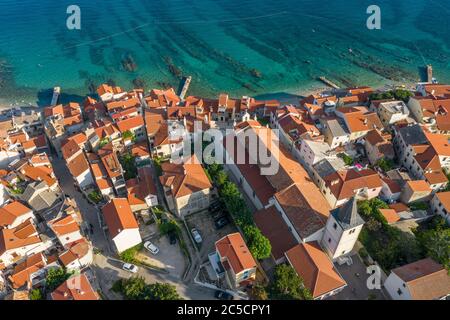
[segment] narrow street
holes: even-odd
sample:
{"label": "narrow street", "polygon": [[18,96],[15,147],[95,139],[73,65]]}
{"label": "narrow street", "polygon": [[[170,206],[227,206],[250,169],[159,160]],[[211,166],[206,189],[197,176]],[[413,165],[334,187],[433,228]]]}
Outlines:
{"label": "narrow street", "polygon": [[[98,217],[100,213],[96,207],[90,204],[74,186],[72,176],[65,164],[65,161],[53,154],[52,163],[55,174],[64,193],[74,199],[83,217],[84,221],[93,226],[93,232],[87,235],[94,247],[98,250],[94,257],[94,262],[91,268],[93,270],[99,285],[104,295],[109,299],[121,299],[115,294],[109,291],[114,282],[122,278],[128,278],[134,275],[122,269],[123,262],[118,260],[111,243],[102,228]],[[153,283],[157,282],[170,283],[176,286],[178,292],[184,299],[203,300],[214,299],[214,290],[208,289],[197,285],[190,281],[183,283],[171,274],[163,273],[145,268],[140,267],[137,275],[143,277],[147,283]]]}

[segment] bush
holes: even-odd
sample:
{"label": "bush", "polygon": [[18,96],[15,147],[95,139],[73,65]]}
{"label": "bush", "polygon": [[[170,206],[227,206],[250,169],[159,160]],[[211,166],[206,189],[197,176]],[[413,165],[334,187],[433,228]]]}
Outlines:
{"label": "bush", "polygon": [[338,156],[342,159],[347,166],[351,166],[355,163],[354,162],[353,158],[344,153],[341,153],[336,156]]}
{"label": "bush", "polygon": [[41,290],[39,289],[34,289],[30,291],[30,300],[44,300],[43,294]]}
{"label": "bush", "polygon": [[410,204],[409,207],[412,211],[421,210],[428,210],[429,208],[429,207],[428,203],[424,202],[415,202]]}
{"label": "bush", "polygon": [[121,260],[128,263],[136,263],[136,259],[135,257],[139,251],[143,248],[143,244],[141,243],[123,252],[119,255]]}
{"label": "bush", "polygon": [[137,168],[135,162],[135,157],[130,153],[126,153],[120,157],[120,162],[122,167],[125,172],[124,174],[125,180],[127,180],[132,179],[137,177]]}
{"label": "bush", "polygon": [[247,240],[248,246],[250,251],[255,258],[259,260],[265,259],[270,257],[271,253],[271,245],[270,241],[266,238],[256,226],[252,225],[248,225],[243,228],[244,235]]}
{"label": "bush", "polygon": [[377,166],[381,168],[384,172],[387,172],[393,169],[394,165],[394,162],[391,160],[386,158],[382,158],[377,162]]}
{"label": "bush", "polygon": [[93,202],[97,204],[102,201],[103,197],[100,192],[96,191],[92,191],[94,192],[89,193],[88,198]]}
{"label": "bush", "polygon": [[146,284],[142,277],[132,277],[128,279],[122,279],[115,282],[112,287],[111,290],[117,293],[121,293],[125,299],[130,300],[180,300],[181,298],[178,294],[176,290],[175,286],[165,283],[160,283]]}
{"label": "bush", "polygon": [[432,258],[436,261],[442,264],[450,271],[450,228],[446,224],[445,220],[441,217],[435,217],[429,223],[425,225],[420,227],[414,232],[419,243],[422,249],[426,255]]}
{"label": "bush", "polygon": [[50,270],[49,268],[46,278],[46,291],[48,292],[52,292],[64,282],[72,276],[74,272],[69,272],[64,268],[51,268]]}

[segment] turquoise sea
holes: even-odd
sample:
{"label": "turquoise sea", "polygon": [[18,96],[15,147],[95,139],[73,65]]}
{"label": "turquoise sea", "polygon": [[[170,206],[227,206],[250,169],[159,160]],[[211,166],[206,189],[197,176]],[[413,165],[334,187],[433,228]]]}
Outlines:
{"label": "turquoise sea", "polygon": [[[407,83],[419,80],[419,67],[432,63],[437,78],[442,82],[450,82],[450,0],[168,0],[0,0],[0,104],[21,103],[37,103],[43,105],[49,102],[49,89],[57,85],[61,86],[66,100],[80,99],[103,81],[112,81],[128,89],[144,84],[146,88],[169,86],[177,87],[180,75],[192,75],[193,81],[189,93],[214,96],[223,91],[236,95],[255,95],[280,92],[299,93],[321,86],[316,77],[324,76],[342,86],[361,85],[365,84],[377,86],[388,82]],[[370,30],[366,29],[367,7],[375,3],[381,7],[382,30]],[[81,30],[70,31],[66,28],[67,6],[77,4],[81,9]]]}

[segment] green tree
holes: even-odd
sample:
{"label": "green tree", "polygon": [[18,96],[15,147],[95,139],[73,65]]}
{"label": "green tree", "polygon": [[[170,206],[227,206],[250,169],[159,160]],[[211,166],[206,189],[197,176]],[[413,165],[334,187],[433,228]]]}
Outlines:
{"label": "green tree", "polygon": [[269,240],[265,237],[257,227],[253,225],[243,227],[243,231],[247,240],[247,243],[250,251],[254,257],[259,260],[269,258],[271,254],[271,244]]}
{"label": "green tree", "polygon": [[177,300],[181,299],[173,285],[162,283],[155,283],[149,285],[145,283],[144,278],[140,277],[130,277],[132,278],[119,280],[114,283],[112,289],[114,292],[121,293],[125,299],[130,300]]}
{"label": "green tree", "polygon": [[120,162],[125,173],[124,176],[126,181],[127,180],[132,179],[137,177],[137,168],[135,162],[135,157],[130,153],[126,153],[120,157]]}
{"label": "green tree", "polygon": [[41,290],[39,289],[34,289],[30,291],[30,300],[44,300],[43,294]]}
{"label": "green tree", "polygon": [[436,217],[429,225],[427,230],[416,230],[415,233],[417,239],[420,244],[426,255],[432,258],[436,261],[442,264],[450,271],[450,228],[447,227],[445,220],[440,217]]}
{"label": "green tree", "polygon": [[53,291],[64,282],[68,279],[69,279],[73,272],[69,272],[64,268],[52,268],[47,272],[46,281],[46,288],[47,292],[51,292]]}
{"label": "green tree", "polygon": [[274,275],[274,279],[270,286],[269,293],[270,298],[276,300],[309,300],[313,298],[309,290],[305,287],[302,279],[300,278],[292,267],[288,265],[283,264],[276,267]]}
{"label": "green tree", "polygon": [[150,284],[148,287],[148,297],[152,300],[181,300],[181,298],[177,292],[175,286],[172,285],[167,283],[160,283],[156,282],[158,283]]}
{"label": "green tree", "polygon": [[382,158],[377,162],[377,166],[379,167],[385,172],[392,170],[392,169],[394,166],[394,162],[391,160],[386,158]]}
{"label": "green tree", "polygon": [[103,197],[100,192],[96,191],[90,192],[88,196],[91,201],[95,203],[99,203],[103,198]]}
{"label": "green tree", "polygon": [[122,137],[124,140],[131,139],[133,143],[134,142],[136,141],[136,136],[130,131],[129,130],[125,131],[122,135]]}
{"label": "green tree", "polygon": [[263,285],[259,284],[255,284],[252,289],[251,292],[251,296],[256,300],[268,300],[268,294],[265,287]]}
{"label": "green tree", "polygon": [[124,251],[119,255],[121,260],[128,263],[135,263],[136,260],[135,257],[139,251],[143,248],[143,244],[142,243],[135,246]]}

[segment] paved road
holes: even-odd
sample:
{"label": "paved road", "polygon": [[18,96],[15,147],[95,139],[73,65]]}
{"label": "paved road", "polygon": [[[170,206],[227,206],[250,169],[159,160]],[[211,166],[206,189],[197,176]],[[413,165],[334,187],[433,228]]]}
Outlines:
{"label": "paved road", "polygon": [[[93,233],[88,236],[94,247],[100,249],[102,252],[94,255],[94,262],[91,267],[104,294],[110,299],[120,299],[120,297],[109,291],[113,283],[121,278],[129,278],[132,274],[121,269],[123,263],[116,257],[111,243],[105,234],[99,222],[98,216],[100,213],[96,207],[92,205],[84,198],[82,194],[75,189],[72,176],[65,165],[65,161],[58,158],[54,154],[52,161],[53,168],[63,192],[74,199],[83,217],[84,221],[93,226]],[[144,268],[140,268],[138,275],[143,277],[147,283],[152,283],[159,282],[170,283],[176,286],[177,290],[182,297],[186,299],[201,300],[214,299],[214,291],[197,285],[190,281],[182,284],[178,278],[170,274],[162,273]]]}

